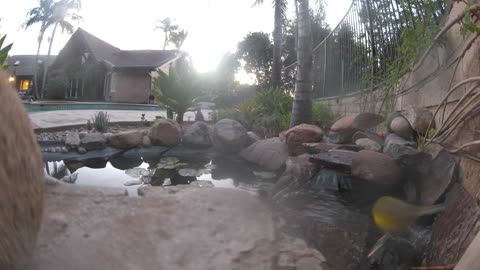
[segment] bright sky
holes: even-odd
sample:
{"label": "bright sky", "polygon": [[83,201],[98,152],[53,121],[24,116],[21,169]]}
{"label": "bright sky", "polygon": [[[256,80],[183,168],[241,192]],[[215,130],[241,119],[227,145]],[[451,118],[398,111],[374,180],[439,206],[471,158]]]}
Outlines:
{"label": "bright sky", "polygon": [[[273,8],[270,0],[266,0],[263,6],[252,6],[253,0],[107,0],[82,0],[82,8],[80,12],[84,20],[78,26],[115,46],[125,50],[144,49],[163,49],[163,32],[154,30],[156,20],[168,17],[175,18],[178,25],[189,32],[188,36],[182,48],[192,56],[196,69],[201,72],[213,70],[223,55],[228,51],[232,52],[236,50],[237,43],[249,32],[262,31],[270,33],[273,29]],[[0,12],[0,34],[7,34],[7,42],[15,42],[11,54],[36,54],[39,25],[25,31],[20,27],[25,20],[27,11],[38,4],[38,0],[16,0],[3,3]],[[332,26],[336,25],[343,16],[350,4],[350,0],[327,0],[327,22]],[[60,34],[55,37],[52,54],[57,54],[68,40],[69,34]],[[42,47],[42,54],[47,54],[47,38]]]}

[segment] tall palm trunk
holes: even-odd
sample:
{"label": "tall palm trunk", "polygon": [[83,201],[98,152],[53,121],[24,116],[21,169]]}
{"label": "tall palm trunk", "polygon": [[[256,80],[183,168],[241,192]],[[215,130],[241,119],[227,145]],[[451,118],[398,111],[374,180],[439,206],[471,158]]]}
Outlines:
{"label": "tall palm trunk", "polygon": [[164,32],[164,33],[165,37],[164,38],[164,43],[163,50],[165,50],[167,45],[168,39],[167,33],[168,34],[166,29]]}
{"label": "tall palm trunk", "polygon": [[281,65],[282,42],[282,36],[283,16],[283,12],[284,0],[275,0],[274,24],[273,39],[273,53],[272,76],[272,84],[273,88],[278,89],[281,84],[281,71],[282,63]]}
{"label": "tall palm trunk", "polygon": [[35,96],[38,100],[40,98],[38,86],[38,64],[41,47],[41,45],[43,41],[45,30],[45,26],[46,22],[43,22],[41,27],[38,39],[38,44],[37,53],[36,55],[34,67],[35,67],[34,74],[34,84]]}
{"label": "tall palm trunk", "polygon": [[180,124],[183,123],[184,116],[185,112],[183,111],[178,111],[177,114],[176,118],[176,122]]}
{"label": "tall palm trunk", "polygon": [[295,87],[295,95],[293,103],[292,114],[290,126],[292,127],[302,123],[310,123],[312,119],[312,102],[311,98],[312,86],[311,76],[312,64],[312,35],[309,14],[309,0],[298,0],[299,4],[299,11],[297,19],[298,23],[298,39],[297,62],[297,69]]}
{"label": "tall palm trunk", "polygon": [[51,52],[52,46],[54,40],[55,34],[59,23],[58,20],[55,24],[50,41],[49,46],[48,53],[46,58],[44,62],[44,69],[41,93],[41,97],[43,98],[46,85],[47,77],[49,66]]}

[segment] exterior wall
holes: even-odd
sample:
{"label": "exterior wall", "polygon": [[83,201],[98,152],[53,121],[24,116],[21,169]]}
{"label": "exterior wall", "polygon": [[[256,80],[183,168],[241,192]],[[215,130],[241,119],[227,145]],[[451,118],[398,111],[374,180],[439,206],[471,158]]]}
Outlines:
{"label": "exterior wall", "polygon": [[112,75],[111,90],[111,101],[115,102],[136,103],[148,103],[148,99],[150,94],[151,78],[148,70],[135,70],[130,69],[126,70],[119,70],[115,71]]}

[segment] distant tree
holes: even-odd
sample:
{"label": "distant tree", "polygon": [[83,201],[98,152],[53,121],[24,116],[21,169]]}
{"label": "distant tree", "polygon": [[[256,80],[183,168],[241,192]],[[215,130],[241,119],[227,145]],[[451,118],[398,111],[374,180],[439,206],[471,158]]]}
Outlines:
{"label": "distant tree", "polygon": [[180,49],[182,46],[188,35],[188,33],[187,31],[178,29],[177,31],[174,31],[170,33],[170,39],[172,43],[173,43],[177,50],[181,50]]}
{"label": "distant tree", "polygon": [[226,53],[222,58],[218,64],[216,69],[213,71],[201,74],[199,78],[199,85],[204,91],[204,92],[210,96],[215,96],[230,93],[234,89],[237,84],[235,81],[235,75],[240,65],[240,64],[235,54],[230,53]]}
{"label": "distant tree", "polygon": [[242,63],[243,67],[247,73],[251,73],[255,75],[257,82],[260,86],[269,86],[272,69],[273,56],[272,45],[269,34],[262,32],[250,32],[238,45],[237,56]]}
{"label": "distant tree", "polygon": [[167,18],[160,20],[157,21],[157,25],[155,28],[155,30],[161,29],[164,33],[164,42],[163,51],[167,48],[170,43],[174,43],[173,44],[177,50],[181,50],[180,49],[188,35],[188,31],[186,31],[180,28],[179,25],[175,24],[174,23],[175,20],[171,18],[167,17]]}
{"label": "distant tree", "polygon": [[[281,84],[282,76],[282,37],[283,23],[286,17],[287,1],[285,0],[273,0],[274,12],[274,19],[273,42],[273,47],[272,72],[271,83],[274,89],[280,88]],[[256,0],[254,4],[263,4],[264,0]]]}
{"label": "distant tree", "polygon": [[312,119],[312,101],[311,97],[312,87],[312,64],[313,60],[312,53],[312,33],[309,13],[309,0],[297,0],[299,5],[297,17],[298,25],[298,39],[297,62],[297,69],[295,87],[293,106],[290,126],[292,127],[302,123],[311,123]]}
{"label": "distant tree", "polygon": [[45,32],[49,26],[53,23],[54,5],[53,0],[38,0],[38,6],[31,9],[27,12],[27,19],[22,26],[24,29],[28,29],[33,25],[40,23],[41,24],[39,34],[37,40],[38,43],[36,56],[35,61],[34,82],[34,88],[36,97],[40,99],[38,84],[38,63],[41,46],[43,41]]}
{"label": "distant tree", "polygon": [[55,25],[51,36],[49,42],[49,47],[47,57],[44,63],[44,69],[42,85],[42,92],[43,94],[47,81],[47,77],[49,66],[51,51],[57,28],[60,26],[63,34],[65,31],[71,35],[74,31],[74,27],[71,22],[78,22],[83,20],[81,16],[77,13],[81,8],[81,0],[61,0],[55,3],[54,6],[52,21],[51,23]]}

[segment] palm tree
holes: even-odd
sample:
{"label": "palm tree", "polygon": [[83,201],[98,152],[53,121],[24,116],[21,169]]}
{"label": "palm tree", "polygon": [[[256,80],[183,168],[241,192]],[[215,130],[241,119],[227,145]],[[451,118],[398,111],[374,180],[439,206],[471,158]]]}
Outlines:
{"label": "palm tree", "polygon": [[[273,43],[273,55],[272,72],[272,76],[271,81],[273,88],[279,88],[281,84],[281,75],[282,63],[281,59],[282,49],[282,33],[283,23],[287,6],[287,0],[273,0],[274,8],[274,20]],[[265,0],[256,0],[254,4],[262,4]]]}
{"label": "palm tree", "polygon": [[38,43],[37,52],[35,60],[34,83],[35,94],[37,98],[39,98],[38,85],[38,75],[37,77],[39,55],[45,32],[52,22],[53,12],[54,8],[54,4],[52,0],[39,0],[39,5],[29,10],[27,14],[27,21],[21,26],[26,30],[31,26],[35,24],[40,23],[41,24],[39,34],[37,41]]}
{"label": "palm tree", "polygon": [[297,62],[297,70],[295,86],[295,94],[293,104],[291,121],[290,126],[292,127],[302,123],[310,123],[312,119],[312,103],[311,99],[312,85],[311,73],[312,67],[312,36],[309,12],[309,0],[297,0],[298,4],[299,4],[297,17],[298,25],[298,39]]}
{"label": "palm tree", "polygon": [[54,4],[53,13],[51,24],[55,23],[54,24],[54,28],[50,39],[48,52],[47,57],[44,63],[44,71],[42,85],[42,92],[45,90],[47,74],[48,73],[49,63],[51,52],[52,46],[58,26],[60,26],[62,30],[62,33],[66,31],[67,33],[72,34],[74,30],[74,26],[72,25],[70,21],[74,22],[78,22],[82,20],[82,17],[75,12],[80,10],[81,6],[81,0],[61,0]]}
{"label": "palm tree", "polygon": [[[163,30],[164,34],[164,44],[163,49],[164,51],[171,40],[172,42],[171,38],[172,32],[173,32],[179,29],[179,26],[173,23],[174,20],[168,17],[166,18],[157,22],[161,23],[155,27],[155,30],[159,29]],[[186,39],[186,34],[185,37]]]}

